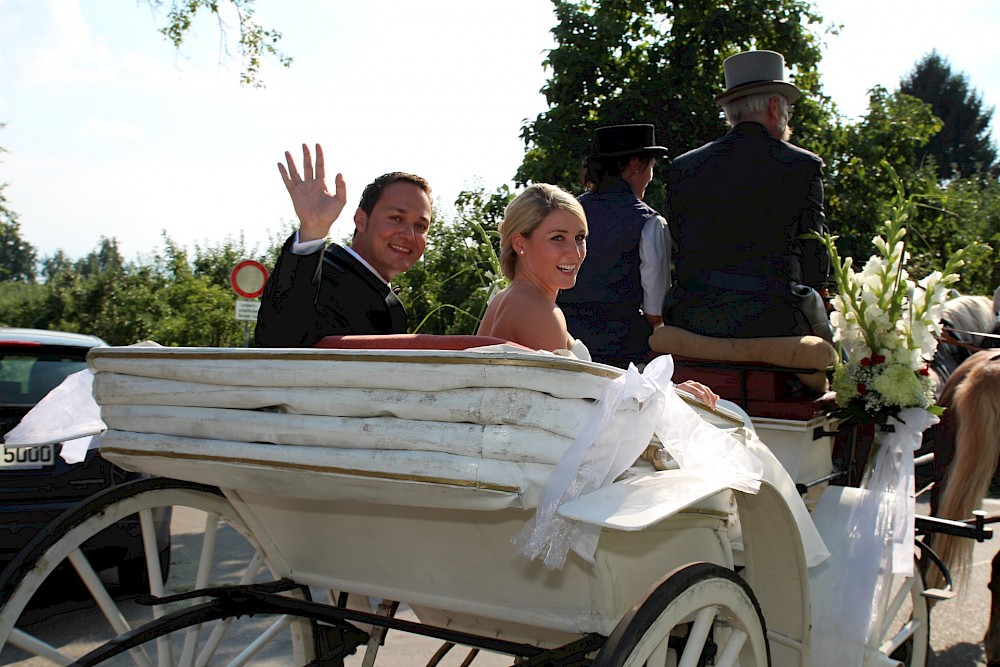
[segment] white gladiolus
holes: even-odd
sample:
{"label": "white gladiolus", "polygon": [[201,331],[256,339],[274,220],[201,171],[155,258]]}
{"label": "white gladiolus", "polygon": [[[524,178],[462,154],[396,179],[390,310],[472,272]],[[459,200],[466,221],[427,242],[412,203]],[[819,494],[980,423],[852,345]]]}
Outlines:
{"label": "white gladiolus", "polygon": [[880,423],[904,407],[930,408],[933,402],[928,364],[937,347],[944,304],[951,294],[950,286],[959,279],[952,269],[962,265],[962,250],[950,258],[945,272],[933,271],[919,281],[912,280],[905,267],[911,258],[904,240],[908,204],[901,204],[895,211],[895,216],[884,224],[883,233],[871,240],[877,252],[866,260],[860,273],[854,270],[852,257],[840,260],[831,236],[822,237],[832,257],[839,291],[832,301],[831,323],[834,329],[834,340],[840,344],[847,360],[838,367],[833,379],[838,403]]}

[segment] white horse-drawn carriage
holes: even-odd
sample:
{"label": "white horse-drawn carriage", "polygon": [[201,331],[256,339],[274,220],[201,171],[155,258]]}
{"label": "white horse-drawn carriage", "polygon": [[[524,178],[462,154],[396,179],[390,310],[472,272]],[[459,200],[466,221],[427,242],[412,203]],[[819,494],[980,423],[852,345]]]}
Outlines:
{"label": "white horse-drawn carriage", "polygon": [[[89,363],[107,431],[101,441],[102,456],[127,469],[149,473],[151,478],[113,489],[64,515],[33,541],[0,577],[0,643],[4,664],[38,655],[39,664],[252,664],[269,642],[288,652],[269,665],[370,665],[401,631],[503,655],[516,665],[766,665],[925,664],[928,641],[927,607],[920,575],[890,577],[871,614],[872,636],[856,645],[814,632],[815,610],[846,584],[842,567],[852,539],[845,527],[860,490],[829,484],[836,425],[823,403],[804,397],[793,414],[752,418],[731,402],[711,410],[651,376],[545,353],[494,345],[470,349],[338,349],[272,350],[111,347],[92,350]],[[114,584],[88,566],[80,546],[110,524],[135,513],[144,529],[151,597],[114,597]],[[165,560],[156,557],[152,516],[162,508],[202,513],[197,562],[170,564],[172,578],[187,568],[191,581],[182,588],[163,589]],[[103,614],[83,632],[57,637],[57,620],[31,599],[68,566],[79,572]],[[407,347],[452,348],[483,342],[452,337],[401,337]],[[269,619],[230,653],[225,640],[247,615]],[[240,534],[253,554],[239,564],[219,542],[222,530]],[[409,606],[419,622],[396,617],[399,602]]]}

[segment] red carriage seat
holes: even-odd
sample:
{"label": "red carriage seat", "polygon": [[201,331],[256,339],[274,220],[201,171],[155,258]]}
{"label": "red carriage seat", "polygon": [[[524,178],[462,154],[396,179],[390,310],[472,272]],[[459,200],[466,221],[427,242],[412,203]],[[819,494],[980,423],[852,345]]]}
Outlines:
{"label": "red carriage seat", "polygon": [[673,379],[677,383],[692,379],[710,387],[722,398],[738,404],[752,417],[762,417],[806,421],[831,411],[835,407],[834,394],[808,388],[798,379],[802,369],[785,368],[766,363],[742,362],[744,363],[688,358],[674,355],[675,369]]}

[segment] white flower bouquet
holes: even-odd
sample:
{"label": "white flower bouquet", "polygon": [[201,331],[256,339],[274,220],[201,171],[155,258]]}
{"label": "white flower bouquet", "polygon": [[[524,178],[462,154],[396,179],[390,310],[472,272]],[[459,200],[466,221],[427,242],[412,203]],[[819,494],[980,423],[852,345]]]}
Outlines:
{"label": "white flower bouquet", "polygon": [[878,235],[872,241],[878,253],[869,258],[860,272],[855,270],[852,257],[841,258],[835,245],[836,236],[818,235],[830,254],[837,292],[832,301],[834,311],[831,315],[835,341],[841,345],[845,360],[835,368],[832,385],[844,416],[852,416],[860,423],[873,423],[884,426],[888,418],[909,407],[923,408],[937,415],[942,411],[935,405],[929,367],[941,332],[940,317],[951,288],[959,279],[957,272],[970,248],[961,249],[949,258],[943,271],[935,271],[918,281],[912,280],[906,269],[909,258],[905,242],[906,224],[915,205],[899,192],[889,219],[880,226]]}
{"label": "white flower bouquet", "polygon": [[876,651],[879,639],[877,611],[890,591],[891,573],[912,576],[915,505],[913,453],[920,447],[922,431],[937,422],[942,409],[935,405],[929,365],[937,347],[942,310],[970,247],[951,255],[942,271],[935,271],[915,282],[906,269],[909,259],[906,241],[906,226],[915,205],[904,197],[897,177],[897,195],[889,218],[879,228],[873,243],[877,252],[856,272],[852,258],[841,258],[835,245],[836,236],[816,235],[830,254],[837,293],[832,299],[834,339],[841,347],[843,361],[835,367],[832,384],[842,415],[861,425],[875,425],[874,437],[859,483],[866,492],[854,500],[846,528],[851,537],[842,558],[834,565],[829,604],[815,610],[813,646],[848,646],[860,659],[865,650]]}

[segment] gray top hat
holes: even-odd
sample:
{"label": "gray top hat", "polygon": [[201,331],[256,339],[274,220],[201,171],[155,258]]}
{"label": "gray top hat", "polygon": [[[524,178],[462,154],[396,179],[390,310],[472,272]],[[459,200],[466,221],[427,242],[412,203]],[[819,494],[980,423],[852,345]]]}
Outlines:
{"label": "gray top hat", "polygon": [[629,124],[603,127],[596,129],[596,136],[597,152],[590,158],[615,157],[643,153],[649,153],[656,157],[662,157],[667,155],[668,151],[665,147],[656,145],[654,124]]}
{"label": "gray top hat", "polygon": [[720,105],[750,94],[771,92],[783,95],[790,104],[796,102],[801,96],[799,89],[784,80],[785,72],[783,55],[774,51],[756,50],[739,53],[729,57],[723,62],[725,78],[726,91],[715,97],[715,102]]}

